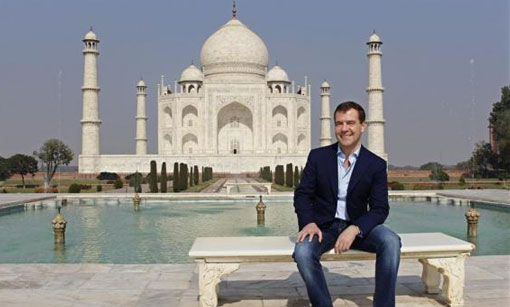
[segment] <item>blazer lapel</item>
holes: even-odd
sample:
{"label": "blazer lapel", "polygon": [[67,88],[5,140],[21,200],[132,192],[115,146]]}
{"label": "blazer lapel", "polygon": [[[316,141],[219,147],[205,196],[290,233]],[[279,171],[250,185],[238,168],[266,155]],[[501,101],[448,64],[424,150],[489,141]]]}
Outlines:
{"label": "blazer lapel", "polygon": [[359,155],[356,162],[354,166],[353,172],[350,179],[348,187],[347,194],[349,195],[352,190],[356,185],[359,181],[364,173],[368,163],[366,163],[366,157],[367,157],[366,153],[366,149],[362,146],[361,146]]}
{"label": "blazer lapel", "polygon": [[330,179],[329,181],[331,184],[332,191],[336,200],[338,193],[338,159],[337,155],[338,147],[338,143],[334,144],[330,145],[330,152],[328,155],[329,162],[325,165],[331,166],[328,169]]}

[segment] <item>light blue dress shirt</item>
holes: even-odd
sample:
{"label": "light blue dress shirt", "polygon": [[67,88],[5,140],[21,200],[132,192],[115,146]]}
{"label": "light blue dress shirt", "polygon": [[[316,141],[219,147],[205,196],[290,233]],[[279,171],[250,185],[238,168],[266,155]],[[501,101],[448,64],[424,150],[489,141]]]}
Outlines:
{"label": "light blue dress shirt", "polygon": [[349,168],[344,168],[344,162],[346,158],[345,154],[342,150],[339,143],[337,153],[338,180],[337,210],[336,211],[335,218],[339,218],[348,221],[350,220],[347,213],[346,206],[346,199],[349,182],[356,162],[359,155],[360,150],[361,146],[356,149],[348,158],[350,162]]}

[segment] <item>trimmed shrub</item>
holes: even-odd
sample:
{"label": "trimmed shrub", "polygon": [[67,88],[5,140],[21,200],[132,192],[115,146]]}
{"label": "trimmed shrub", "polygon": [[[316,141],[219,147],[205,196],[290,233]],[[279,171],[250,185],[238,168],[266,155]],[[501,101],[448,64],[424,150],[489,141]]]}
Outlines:
{"label": "trimmed shrub", "polygon": [[98,192],[102,192],[102,185],[100,184],[99,183],[96,187],[96,191]]}
{"label": "trimmed shrub", "polygon": [[399,182],[400,181],[393,181],[388,184],[391,190],[405,190],[405,188],[404,184]]}
{"label": "trimmed shrub", "polygon": [[275,174],[274,183],[283,186],[285,182],[284,181],[284,169],[283,165],[277,165],[275,169]]}
{"label": "trimmed shrub", "polygon": [[166,166],[166,162],[163,162],[162,164],[161,175],[160,192],[163,193],[167,193],[167,181],[168,181],[167,177]]}
{"label": "trimmed shrub", "polygon": [[59,192],[57,187],[48,187],[45,192],[45,190],[44,187],[38,187],[35,189],[35,193],[57,193]]}
{"label": "trimmed shrub", "polygon": [[287,187],[293,187],[293,170],[292,163],[290,163],[286,165],[285,183]]}
{"label": "trimmed shrub", "polygon": [[80,193],[81,189],[80,185],[76,183],[72,183],[69,187],[68,189],[68,193]]}
{"label": "trimmed shrub", "polygon": [[119,189],[123,188],[123,182],[121,178],[117,178],[114,183],[114,187],[115,189]]}
{"label": "trimmed shrub", "polygon": [[194,183],[196,186],[199,182],[199,174],[198,167],[196,164],[193,168],[194,182]]}
{"label": "trimmed shrub", "polygon": [[119,176],[117,173],[109,172],[101,172],[96,178],[96,179],[101,180],[109,180],[113,181],[120,177]]}
{"label": "trimmed shrub", "polygon": [[156,161],[152,160],[150,163],[150,177],[149,182],[150,192],[153,193],[158,193],[157,179],[157,166]]}
{"label": "trimmed shrub", "polygon": [[173,192],[179,192],[179,187],[180,177],[179,170],[179,166],[178,162],[176,162],[174,163],[173,178]]}
{"label": "trimmed shrub", "polygon": [[466,185],[466,181],[464,176],[462,175],[459,179],[459,185],[464,186]]}
{"label": "trimmed shrub", "polygon": [[293,183],[295,188],[297,188],[299,184],[300,178],[299,170],[298,166],[295,166],[294,173],[294,181]]}

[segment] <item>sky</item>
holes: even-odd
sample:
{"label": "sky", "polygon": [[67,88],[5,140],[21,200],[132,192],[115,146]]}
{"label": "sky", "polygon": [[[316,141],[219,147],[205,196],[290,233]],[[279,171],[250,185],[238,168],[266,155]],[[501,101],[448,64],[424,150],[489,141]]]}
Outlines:
{"label": "sky", "polygon": [[[238,18],[264,40],[269,50],[270,67],[277,62],[297,84],[302,84],[306,75],[312,86],[312,147],[319,147],[320,125],[319,121],[320,107],[319,86],[325,78],[331,85],[331,111],[342,101],[353,100],[367,108],[368,61],[366,42],[374,28],[383,41],[382,77],[384,91],[385,142],[390,164],[418,166],[432,160],[451,165],[469,158],[476,142],[488,140],[488,117],[494,102],[499,101],[502,87],[510,84],[509,37],[509,0],[450,0],[322,1],[295,0],[291,1],[237,0]],[[81,126],[83,67],[82,40],[91,25],[100,40],[99,66],[101,137],[101,154],[135,153],[136,83],[142,75],[148,86],[147,108],[148,153],[157,153],[157,98],[156,86],[162,74],[169,83],[179,78],[181,71],[192,62],[199,64],[201,46],[210,35],[231,18],[232,1],[228,0],[181,0],[153,1],[107,0],[58,1],[0,0],[0,156],[6,157],[18,153],[30,154],[50,138],[60,138],[75,152],[74,166],[81,148]]]}

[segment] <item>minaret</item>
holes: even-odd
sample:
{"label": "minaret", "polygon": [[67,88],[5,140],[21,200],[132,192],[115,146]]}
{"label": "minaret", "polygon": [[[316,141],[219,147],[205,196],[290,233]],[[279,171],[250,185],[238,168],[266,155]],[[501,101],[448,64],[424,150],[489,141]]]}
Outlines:
{"label": "minaret", "polygon": [[147,88],[142,78],[137,85],[137,104],[136,127],[136,136],[135,140],[136,144],[136,155],[147,155],[147,147],[146,124],[147,119],[146,112],[146,95],[147,97],[146,88]]}
{"label": "minaret", "polygon": [[331,144],[331,131],[330,129],[331,125],[330,102],[330,86],[328,82],[324,81],[321,85],[321,115],[320,119],[321,123],[321,127],[320,146],[326,146]]}
{"label": "minaret", "polygon": [[100,126],[101,122],[99,118],[99,100],[98,98],[100,89],[98,85],[97,60],[99,54],[98,47],[99,41],[91,26],[90,30],[85,36],[83,40],[84,44],[83,55],[84,53],[84,74],[82,90],[83,94],[83,107],[81,125],[82,123],[82,155],[100,155]]}
{"label": "minaret", "polygon": [[367,55],[369,60],[369,79],[367,91],[368,95],[368,112],[367,116],[368,132],[367,144],[368,149],[387,161],[388,159],[384,144],[384,126],[385,122],[383,114],[383,95],[384,89],[382,85],[381,62],[382,54],[381,47],[382,43],[379,37],[374,31],[367,43],[369,50]]}

